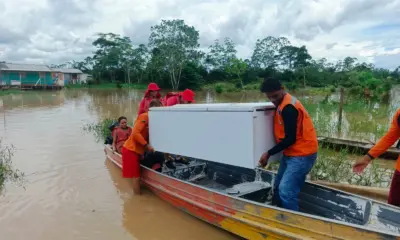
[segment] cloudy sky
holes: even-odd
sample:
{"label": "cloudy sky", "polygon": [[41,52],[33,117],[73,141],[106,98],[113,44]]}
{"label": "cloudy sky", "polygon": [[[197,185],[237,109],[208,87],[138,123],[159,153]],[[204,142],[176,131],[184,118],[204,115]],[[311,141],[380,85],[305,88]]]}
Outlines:
{"label": "cloudy sky", "polygon": [[151,25],[159,23],[161,19],[184,19],[187,24],[192,25],[200,32],[200,45],[207,48],[216,38],[230,37],[236,42],[240,57],[246,58],[250,56],[256,40],[270,35],[288,37],[292,43],[298,45],[305,44],[314,58],[325,57],[332,62],[347,56],[356,56],[359,60],[371,62],[380,67],[394,68],[400,65],[400,0],[246,0],[79,0],[0,0],[0,60],[13,62],[50,63],[62,63],[68,60],[81,60],[93,51],[91,44],[94,34],[100,32],[112,32],[129,36],[136,44],[147,43]]}

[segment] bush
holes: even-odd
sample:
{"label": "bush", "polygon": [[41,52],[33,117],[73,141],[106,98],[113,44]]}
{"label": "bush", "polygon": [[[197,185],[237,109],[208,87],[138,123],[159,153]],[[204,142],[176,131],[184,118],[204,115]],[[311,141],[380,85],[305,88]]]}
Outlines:
{"label": "bush", "polygon": [[1,138],[0,141],[0,190],[2,190],[4,186],[5,183],[9,182],[13,182],[18,183],[22,185],[22,184],[24,180],[24,174],[17,169],[14,169],[12,165],[12,158],[14,154],[15,148],[14,146],[7,146],[3,145],[2,140]]}
{"label": "bush", "polygon": [[298,89],[298,85],[294,82],[289,82],[284,85],[288,88],[286,89],[293,91]]}
{"label": "bush", "polygon": [[349,93],[352,95],[362,95],[364,91],[364,89],[360,86],[354,86],[349,89]]}
{"label": "bush", "polygon": [[220,84],[216,84],[215,87],[215,92],[220,94],[221,93],[224,91],[224,87]]}
{"label": "bush", "polygon": [[95,137],[97,142],[105,140],[107,136],[111,136],[111,131],[109,130],[109,126],[118,120],[106,118],[98,123],[85,124],[83,127],[83,129],[85,132],[89,132],[93,133]]}

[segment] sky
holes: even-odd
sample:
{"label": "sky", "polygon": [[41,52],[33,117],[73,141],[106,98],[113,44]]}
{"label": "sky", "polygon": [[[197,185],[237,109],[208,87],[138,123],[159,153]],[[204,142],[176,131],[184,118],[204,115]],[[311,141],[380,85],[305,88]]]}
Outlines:
{"label": "sky", "polygon": [[71,60],[81,60],[93,53],[92,43],[96,33],[112,32],[130,37],[135,44],[147,43],[151,26],[160,23],[162,19],[183,19],[186,24],[193,26],[199,31],[201,47],[207,49],[215,39],[231,38],[236,44],[239,57],[250,58],[256,40],[271,36],[288,38],[293,45],[306,45],[314,59],[325,58],[333,62],[349,56],[374,64],[378,67],[393,69],[400,65],[400,0],[229,0],[26,0],[0,0],[0,61],[31,63],[58,64]]}

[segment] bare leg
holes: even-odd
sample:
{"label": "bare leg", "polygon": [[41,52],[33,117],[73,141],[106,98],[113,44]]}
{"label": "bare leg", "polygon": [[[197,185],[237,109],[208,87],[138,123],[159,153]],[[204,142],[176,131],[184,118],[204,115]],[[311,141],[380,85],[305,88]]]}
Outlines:
{"label": "bare leg", "polygon": [[132,180],[133,186],[133,190],[134,194],[139,195],[141,194],[140,189],[140,178],[133,178]]}

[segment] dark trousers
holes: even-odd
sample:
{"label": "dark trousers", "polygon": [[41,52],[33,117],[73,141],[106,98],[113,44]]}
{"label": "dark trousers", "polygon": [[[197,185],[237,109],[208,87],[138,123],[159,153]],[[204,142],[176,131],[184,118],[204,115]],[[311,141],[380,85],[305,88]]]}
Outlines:
{"label": "dark trousers", "polygon": [[159,165],[160,163],[160,168],[155,170],[161,172],[161,168],[165,160],[164,154],[156,151],[157,152],[151,153],[153,152],[146,152],[144,156],[142,162],[141,160],[141,165],[142,165],[148,168],[152,169],[153,166],[158,163]]}
{"label": "dark trousers", "polygon": [[392,180],[389,193],[388,202],[389,204],[400,207],[400,172],[396,170],[395,169]]}

